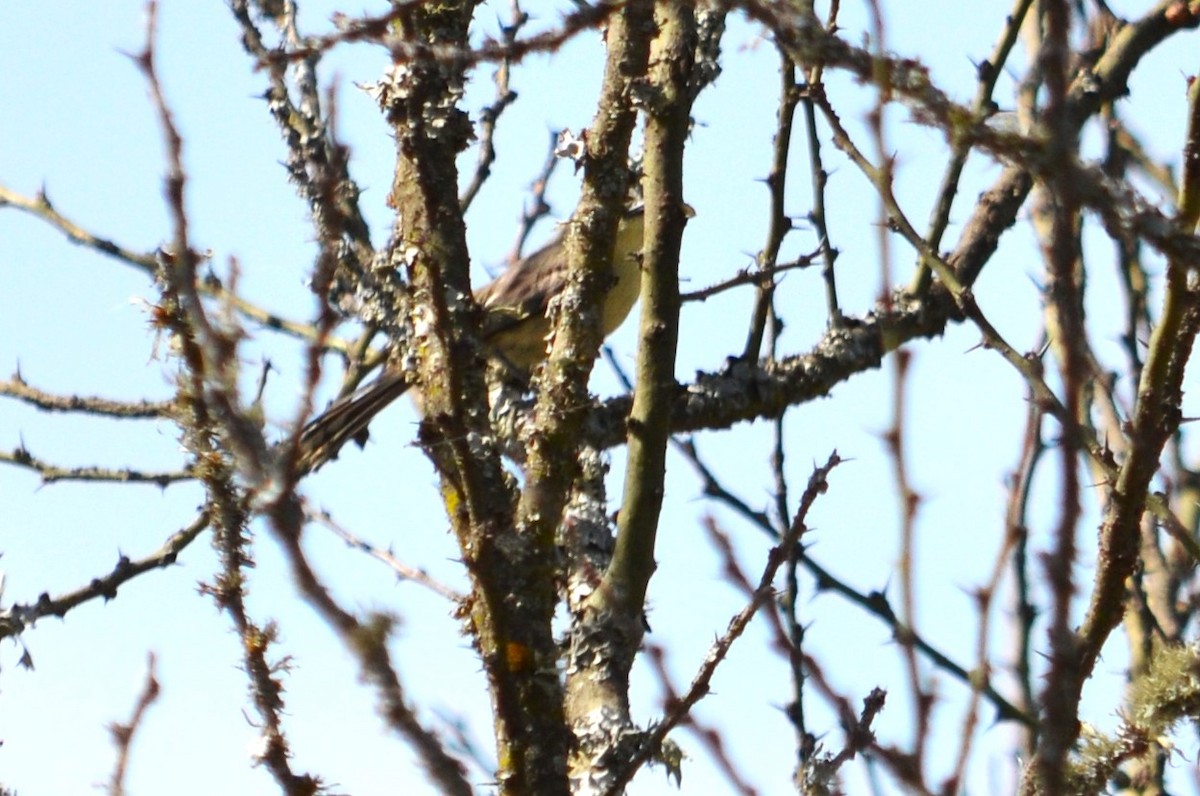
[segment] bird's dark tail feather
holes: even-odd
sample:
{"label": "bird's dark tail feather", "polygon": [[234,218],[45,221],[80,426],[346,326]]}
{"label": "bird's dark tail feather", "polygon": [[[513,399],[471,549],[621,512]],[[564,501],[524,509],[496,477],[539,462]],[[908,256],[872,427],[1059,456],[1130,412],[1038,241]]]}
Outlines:
{"label": "bird's dark tail feather", "polygon": [[329,408],[306,425],[300,435],[298,465],[302,473],[314,471],[337,456],[341,448],[352,438],[360,445],[366,442],[368,425],[375,416],[408,389],[409,385],[403,373],[385,372],[379,378],[349,395],[334,402]]}

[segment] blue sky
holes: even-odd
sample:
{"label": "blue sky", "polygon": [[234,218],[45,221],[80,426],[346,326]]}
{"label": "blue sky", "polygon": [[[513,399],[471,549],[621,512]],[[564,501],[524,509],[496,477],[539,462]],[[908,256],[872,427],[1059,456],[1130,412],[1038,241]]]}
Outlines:
{"label": "blue sky", "polygon": [[[42,621],[24,637],[37,670],[18,668],[19,647],[0,645],[0,781],[24,794],[83,792],[108,778],[114,758],[104,725],[127,717],[153,649],[164,691],[134,749],[129,792],[251,793],[274,787],[249,760],[257,730],[247,721],[246,678],[238,671],[239,643],[224,616],[195,588],[218,570],[207,540],[200,540],[173,569],[137,579],[108,604],[91,603],[61,620]],[[0,183],[28,195],[44,188],[60,212],[135,250],[150,251],[171,235],[162,195],[163,147],[144,81],[126,54],[142,48],[145,22],[140,2],[5,4],[0,9]],[[236,26],[223,6],[163,0],[158,48],[162,80],[184,139],[193,241],[210,249],[218,272],[236,257],[246,297],[295,318],[313,314],[304,280],[315,251],[304,207],[284,180],[282,144],[260,98],[265,83],[238,46]],[[971,665],[975,640],[970,589],[984,581],[1003,529],[1003,477],[1015,464],[1025,388],[998,356],[972,349],[978,334],[955,327],[943,339],[914,346],[909,426],[911,476],[926,499],[920,511],[920,628],[955,659]],[[144,275],[67,242],[33,218],[0,210],[0,365],[43,389],[129,399],[169,397],[173,364],[158,356],[143,304],[155,295]],[[749,264],[766,236],[767,174],[778,84],[774,50],[740,19],[730,27],[722,78],[696,106],[685,198],[696,208],[682,253],[685,290],[714,283]],[[298,599],[272,541],[260,535],[250,603],[259,620],[276,619],[294,667],[287,675],[288,730],[298,769],[320,773],[347,794],[430,793],[404,744],[383,731],[371,697],[334,635]],[[6,603],[76,587],[112,566],[119,554],[143,556],[189,520],[203,496],[195,486],[46,485],[25,471],[0,468],[0,550]],[[847,459],[811,517],[813,555],[862,591],[890,586],[897,554],[896,491],[880,437],[891,416],[890,369],[860,375],[788,420],[789,473],[797,487],[834,448]],[[463,581],[429,464],[413,445],[414,411],[398,404],[373,426],[371,443],[304,482],[304,492],[347,527],[460,588]],[[431,724],[436,712],[464,717],[487,746],[490,720],[479,665],[445,602],[315,530],[305,541],[341,600],[358,609],[387,609],[402,617],[393,649],[404,681]],[[676,682],[685,684],[744,599],[726,584],[699,521],[712,512],[735,538],[744,567],[757,574],[767,542],[726,512],[699,499],[699,484],[686,463],[673,456],[649,609],[650,641],[667,647]],[[507,253],[549,129],[585,127],[593,112],[602,46],[590,32],[554,56],[534,56],[513,73],[521,99],[502,119],[495,173],[467,220],[478,279]],[[787,673],[758,624],[734,650],[698,716],[724,729],[732,757],[763,793],[786,793],[794,739],[780,708],[789,698]],[[19,445],[52,462],[165,469],[182,464],[174,426],[46,415],[0,400],[0,449]],[[877,684],[894,686],[881,727],[903,744],[909,716],[897,652],[886,628],[810,585],[804,610],[815,619],[807,639],[836,687],[857,699]],[[945,90],[965,102],[973,91],[973,63],[988,52],[1008,3],[924,3],[936,17],[895,12],[888,21],[889,48],[923,59]],[[376,80],[387,61],[381,50],[358,44],[332,52],[322,74],[337,78],[341,124],[377,244],[386,237],[392,143],[369,98],[354,85]],[[878,208],[862,175],[826,145],[842,301],[850,313],[864,312],[879,290]],[[1023,229],[1011,232],[977,289],[986,311],[1019,349],[1037,340],[1039,254]],[[1191,35],[1164,48],[1138,71],[1129,110],[1163,158],[1178,163]],[[743,289],[685,309],[678,375],[714,369],[742,345],[751,292]],[[698,436],[698,446],[731,488],[765,508],[770,497],[770,428],[763,424]],[[889,111],[888,142],[898,154],[898,192],[913,219],[923,224],[944,157],[940,134],[912,125],[899,108]],[[279,375],[269,385],[267,409],[277,422],[293,416],[300,369],[299,348],[260,332],[241,351],[250,374],[268,357]],[[781,291],[788,352],[806,350],[824,330],[819,275],[790,273]],[[693,737],[681,731],[675,737],[696,758],[685,767],[682,793],[719,793],[727,786]],[[1009,776],[1007,729],[987,725],[980,733],[990,763],[971,774],[980,784]],[[829,90],[857,130],[873,95],[832,74]],[[930,669],[950,718],[938,742],[952,754],[963,688]],[[803,143],[797,140],[788,210],[803,216],[809,202]],[[639,721],[654,719],[660,693],[645,668],[633,683]],[[999,168],[973,158],[955,219]],[[569,216],[578,188],[563,168],[549,194],[557,218]],[[305,2],[301,21],[308,30],[327,31],[332,3]],[[490,69],[476,72],[467,101],[473,113],[491,98]],[[1117,358],[1119,317],[1098,322],[1097,347]],[[636,781],[633,794],[676,793],[659,770]],[[1110,723],[1115,703],[1101,676],[1092,721]],[[634,336],[629,325],[611,340],[619,361],[632,363]],[[789,238],[785,257],[814,249],[811,230]],[[906,275],[912,252],[892,241],[893,268]],[[1094,302],[1112,301],[1111,274],[1097,275]],[[602,365],[592,387],[603,395],[620,389]],[[863,9],[846,5],[843,26],[861,30]],[[622,464],[614,452],[610,499],[617,501]],[[1034,518],[1049,528],[1054,504],[1046,498]],[[997,615],[994,650],[1012,638]],[[502,3],[480,11],[481,21],[508,14]],[[1012,81],[1002,80],[997,99],[1011,105]],[[1113,649],[1105,673],[1119,672],[1121,653]],[[814,723],[832,728],[828,713],[814,706]],[[525,9],[551,22],[555,12],[532,4]]]}

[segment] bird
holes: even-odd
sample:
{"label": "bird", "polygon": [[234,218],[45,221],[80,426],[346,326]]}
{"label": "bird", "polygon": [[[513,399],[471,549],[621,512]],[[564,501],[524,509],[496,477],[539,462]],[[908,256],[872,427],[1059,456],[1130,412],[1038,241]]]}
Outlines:
{"label": "bird", "polygon": [[[485,313],[480,336],[489,353],[507,367],[526,373],[546,358],[551,322],[547,314],[551,300],[566,287],[568,266],[564,229],[545,246],[506,267],[496,278],[473,293]],[[301,473],[312,472],[337,456],[347,441],[365,442],[367,427],[374,417],[410,388],[408,377],[398,365],[388,365],[375,380],[335,402],[302,429],[298,444],[297,467]],[[605,296],[601,314],[602,333],[605,338],[620,326],[636,303],[640,289],[640,255],[644,232],[644,206],[639,203],[626,210],[618,224],[612,262],[613,282]]]}

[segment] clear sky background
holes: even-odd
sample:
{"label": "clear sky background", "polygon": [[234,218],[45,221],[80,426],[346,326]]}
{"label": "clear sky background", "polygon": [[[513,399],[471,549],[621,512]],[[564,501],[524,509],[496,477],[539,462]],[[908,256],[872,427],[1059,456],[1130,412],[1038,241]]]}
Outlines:
{"label": "clear sky background", "polygon": [[[93,603],[28,631],[22,640],[37,668],[19,668],[20,645],[0,645],[0,781],[25,796],[90,792],[109,777],[114,759],[105,724],[126,719],[144,677],[147,651],[156,652],[163,691],[134,747],[129,793],[272,793],[268,773],[250,765],[254,740],[237,637],[211,600],[196,593],[219,570],[207,537],[190,546],[174,569],[137,578],[109,604]],[[143,5],[129,0],[88,4],[10,0],[0,10],[0,183],[29,195],[43,188],[59,210],[86,227],[139,251],[151,251],[171,235],[162,192],[163,146],[144,80],[126,54],[144,46]],[[210,249],[218,272],[236,257],[244,296],[292,318],[312,317],[312,297],[303,283],[315,253],[305,207],[284,179],[284,145],[260,98],[266,83],[241,50],[234,21],[222,4],[162,0],[158,68],[183,137],[193,241]],[[908,454],[915,485],[925,498],[919,518],[920,630],[955,660],[972,666],[976,624],[970,589],[984,582],[1002,538],[1005,474],[1014,468],[1024,407],[1022,380],[992,352],[970,350],[979,337],[969,328],[951,328],[944,339],[914,345]],[[156,294],[143,274],[74,245],[29,216],[0,209],[0,369],[17,370],[40,389],[130,400],[171,396],[173,362],[161,359],[144,307]],[[749,265],[766,238],[771,137],[778,94],[777,55],[755,28],[734,15],[725,41],[724,74],[696,106],[685,196],[697,211],[683,242],[685,290],[710,285]],[[388,734],[335,635],[297,597],[271,538],[261,533],[250,588],[255,618],[277,620],[292,669],[285,677],[293,764],[352,794],[430,793],[405,744]],[[42,485],[29,471],[0,468],[0,548],[5,604],[72,589],[111,569],[119,554],[142,557],[191,520],[203,496],[197,486]],[[835,448],[847,460],[810,516],[814,557],[863,592],[893,586],[899,517],[894,479],[880,436],[891,416],[890,369],[859,376],[788,417],[788,469],[796,491]],[[398,404],[374,423],[370,444],[303,482],[303,492],[346,527],[458,588],[464,586],[429,464],[413,445],[414,409]],[[360,609],[390,609],[402,619],[393,647],[401,676],[428,723],[461,718],[486,749],[490,744],[489,710],[477,660],[442,600],[314,528],[305,543],[341,599]],[[745,599],[726,583],[701,523],[711,513],[735,539],[742,564],[756,577],[769,543],[761,534],[707,501],[686,462],[673,455],[649,605],[650,641],[669,648],[669,668],[682,688]],[[479,282],[505,258],[551,129],[581,129],[591,121],[603,52],[598,33],[590,31],[553,56],[530,57],[512,76],[521,99],[502,117],[494,175],[468,217],[469,241]],[[721,670],[697,717],[722,730],[734,762],[762,793],[788,793],[795,738],[780,708],[791,698],[787,671],[756,624]],[[0,450],[20,446],[53,463],[176,469],[183,462],[174,425],[40,414],[14,401],[0,400]],[[911,717],[898,653],[885,627],[808,582],[802,615],[815,618],[806,641],[836,687],[856,701],[877,684],[891,689],[879,734],[903,745]],[[1009,3],[979,0],[892,5],[887,47],[923,60],[941,87],[964,103],[974,94],[974,63],[989,53]],[[377,79],[388,61],[382,49],[361,45],[335,49],[322,66],[323,77],[337,78],[341,135],[350,147],[376,244],[386,239],[393,146],[371,100],[354,85]],[[828,145],[830,216],[844,310],[862,314],[880,290],[878,207],[864,178]],[[1196,35],[1171,41],[1138,69],[1127,112],[1163,160],[1177,164],[1184,120],[1184,74],[1195,71]],[[1037,342],[1039,254],[1025,229],[1010,231],[977,289],[988,315],[1018,349]],[[678,377],[720,368],[725,354],[742,349],[752,292],[746,288],[685,308]],[[730,488],[765,509],[771,493],[770,428],[763,424],[697,437],[698,448]],[[945,159],[942,135],[909,123],[898,107],[889,112],[888,143],[898,155],[898,192],[911,218],[923,223]],[[269,357],[268,412],[280,423],[293,416],[302,377],[298,346],[260,331],[241,351],[251,375]],[[787,353],[807,350],[825,328],[819,274],[788,274],[781,293]],[[1010,790],[1012,738],[985,713],[973,793]],[[942,698],[933,771],[949,772],[966,689],[929,668]],[[1100,270],[1089,287],[1099,350],[1120,358],[1112,274]],[[1089,722],[1111,727],[1123,654],[1112,644],[1086,702]],[[682,730],[673,736],[695,758],[684,766],[683,794],[732,793],[694,737]],[[856,131],[874,95],[831,73],[830,95]],[[638,721],[653,720],[662,694],[647,668],[639,667],[633,684]],[[803,217],[810,205],[803,141],[797,139],[788,210]],[[954,220],[998,172],[997,164],[972,159]],[[557,219],[570,215],[578,184],[564,167],[549,192]],[[302,2],[303,29],[323,33],[336,3]],[[492,98],[491,69],[476,72],[466,102],[474,114]],[[630,789],[633,794],[676,793],[661,770],[649,770]],[[1045,483],[1035,507],[1035,533],[1051,528],[1054,484]],[[611,340],[619,362],[633,363],[632,323]],[[864,29],[863,3],[846,3],[841,22],[849,32]],[[784,258],[816,248],[811,229],[789,237]],[[893,266],[906,282],[912,252],[893,240]],[[621,389],[602,363],[592,389],[610,395]],[[813,696],[811,726],[833,730],[836,724]],[[547,26],[557,18],[552,6],[530,2],[525,9]],[[1012,642],[1006,617],[998,614],[993,652]],[[614,451],[610,499],[618,500],[623,454]],[[508,17],[503,2],[479,11],[480,23]],[[1093,540],[1085,532],[1079,574],[1087,578]],[[1003,79],[996,99],[1011,106],[1012,81]],[[1133,15],[1144,5],[1127,1],[1114,10]],[[860,769],[847,779],[854,793],[864,786]],[[332,367],[321,397],[337,386]],[[1087,240],[1101,258],[1108,242]]]}

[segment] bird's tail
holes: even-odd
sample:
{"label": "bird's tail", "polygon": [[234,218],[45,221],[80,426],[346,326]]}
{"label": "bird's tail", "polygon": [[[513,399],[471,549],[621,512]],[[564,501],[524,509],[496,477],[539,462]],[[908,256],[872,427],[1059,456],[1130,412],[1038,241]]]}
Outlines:
{"label": "bird's tail", "polygon": [[408,389],[409,385],[403,373],[385,372],[378,378],[355,392],[336,401],[325,411],[307,424],[300,434],[298,466],[302,473],[314,471],[337,456],[339,451],[348,441],[353,440],[360,446],[366,442],[368,425],[375,416]]}

